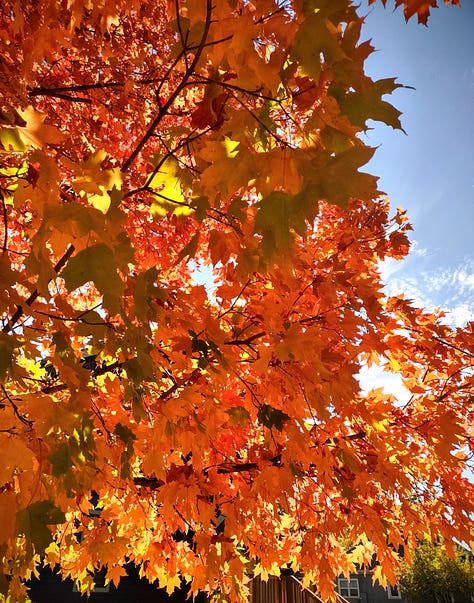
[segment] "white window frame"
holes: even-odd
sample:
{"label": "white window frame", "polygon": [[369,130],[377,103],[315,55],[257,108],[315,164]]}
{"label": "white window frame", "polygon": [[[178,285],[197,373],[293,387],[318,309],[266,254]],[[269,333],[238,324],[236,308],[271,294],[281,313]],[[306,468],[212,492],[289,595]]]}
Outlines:
{"label": "white window frame", "polygon": [[[90,592],[93,593],[109,593],[110,591],[110,583],[106,584],[108,585],[102,586],[96,586],[92,588]],[[73,592],[80,592],[78,587],[76,583],[74,583],[73,586]]]}
{"label": "white window frame", "polygon": [[[396,599],[400,600],[402,598],[401,595],[400,589],[398,584],[393,585],[389,584],[387,586],[387,591],[388,599]],[[396,590],[394,594],[393,589],[397,589]]]}
{"label": "white window frame", "polygon": [[[349,598],[360,598],[359,582],[357,577],[352,577],[348,579],[344,577],[340,577],[338,580],[338,591],[341,596]],[[356,591],[356,594],[353,594],[352,591]]]}

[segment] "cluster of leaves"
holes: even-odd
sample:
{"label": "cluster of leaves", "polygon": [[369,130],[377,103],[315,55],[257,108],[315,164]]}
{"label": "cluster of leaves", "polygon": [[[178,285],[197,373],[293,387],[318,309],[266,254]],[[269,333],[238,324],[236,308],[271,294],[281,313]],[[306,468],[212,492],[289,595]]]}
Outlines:
{"label": "cluster of leaves", "polygon": [[474,561],[471,553],[462,547],[456,546],[454,556],[448,556],[441,546],[423,542],[418,545],[413,554],[411,564],[403,563],[399,578],[399,583],[403,591],[404,597],[413,602],[429,600],[439,603],[451,603],[453,597],[457,598],[461,597],[469,600],[474,592]]}
{"label": "cluster of leaves", "polygon": [[[40,559],[76,580],[81,591],[90,590],[95,569],[107,567],[107,579],[118,584],[125,562],[134,562],[145,577],[172,591],[183,580],[192,581],[191,591],[219,592],[232,600],[245,597],[250,576],[277,573],[284,566],[303,571],[305,584],[316,582],[323,597],[331,594],[335,577],[378,556],[378,579],[395,579],[396,550],[427,532],[468,542],[474,495],[464,472],[472,456],[473,329],[451,330],[438,315],[414,307],[407,299],[385,295],[378,268],[382,259],[403,257],[408,252],[408,222],[400,209],[390,218],[388,202],[380,197],[376,178],[359,170],[375,152],[360,137],[372,118],[400,129],[399,113],[382,97],[400,86],[392,79],[374,81],[363,72],[372,44],[359,41],[362,19],[350,0],[218,0],[21,2],[5,0],[0,8],[1,177],[0,264],[0,395],[0,588],[20,600],[27,579]],[[412,397],[404,406],[381,389],[365,392],[359,382],[360,368],[373,365],[399,377]],[[423,22],[431,0],[405,0],[406,17],[416,11]],[[90,513],[90,492],[98,494],[101,513]],[[207,287],[199,283],[198,270],[208,273]]]}
{"label": "cluster of leaves", "polygon": [[[394,4],[396,9],[397,8],[403,5],[404,15],[407,21],[413,16],[417,14],[418,22],[426,25],[429,17],[431,8],[437,8],[437,0],[395,0]],[[460,6],[460,0],[444,0],[446,5],[451,4],[455,6]],[[369,0],[369,4],[373,3],[377,0]],[[386,0],[382,0],[383,5],[386,6]]]}

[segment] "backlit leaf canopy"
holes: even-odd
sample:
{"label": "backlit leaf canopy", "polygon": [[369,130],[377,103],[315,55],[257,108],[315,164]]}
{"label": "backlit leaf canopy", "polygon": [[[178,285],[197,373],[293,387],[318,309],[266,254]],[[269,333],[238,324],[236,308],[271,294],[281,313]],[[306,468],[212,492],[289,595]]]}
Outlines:
{"label": "backlit leaf canopy", "polygon": [[[192,582],[191,591],[217,592],[234,601],[246,596],[249,577],[293,569],[329,597],[336,576],[378,556],[378,578],[393,580],[398,547],[424,537],[470,540],[474,493],[465,471],[472,455],[473,325],[454,331],[439,314],[423,311],[402,297],[388,297],[380,278],[380,261],[407,254],[409,225],[402,210],[392,211],[364,166],[375,152],[363,142],[368,120],[375,119],[400,129],[400,115],[385,96],[401,85],[389,78],[375,82],[364,73],[364,62],[374,48],[360,37],[363,10],[348,0],[245,0],[6,2],[0,7],[0,152],[1,156],[0,289],[0,530],[1,588],[20,601],[24,582],[40,559],[76,580],[82,592],[91,588],[93,571],[106,565],[109,580],[119,581],[125,561],[137,564],[142,575],[171,591],[183,580]],[[358,374],[365,365],[398,377],[410,397],[404,403],[382,389],[365,391]],[[405,0],[405,14],[424,21],[431,2]]]}

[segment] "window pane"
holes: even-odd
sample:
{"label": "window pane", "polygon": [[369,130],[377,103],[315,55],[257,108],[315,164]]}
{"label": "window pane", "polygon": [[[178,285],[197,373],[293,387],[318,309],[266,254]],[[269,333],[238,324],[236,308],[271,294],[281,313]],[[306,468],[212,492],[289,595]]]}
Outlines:
{"label": "window pane", "polygon": [[352,578],[348,580],[344,578],[338,578],[338,589],[340,594],[344,597],[359,597],[359,586],[357,578]]}
{"label": "window pane", "polygon": [[341,595],[346,597],[349,596],[349,589],[348,580],[344,578],[339,578],[338,581],[338,589]]}
{"label": "window pane", "polygon": [[349,596],[355,597],[359,597],[359,592],[358,581],[356,578],[350,580],[349,589]]}
{"label": "window pane", "polygon": [[388,596],[391,600],[392,599],[396,598],[400,600],[401,596],[398,585],[397,584],[393,585],[393,586],[389,584],[388,587]]}

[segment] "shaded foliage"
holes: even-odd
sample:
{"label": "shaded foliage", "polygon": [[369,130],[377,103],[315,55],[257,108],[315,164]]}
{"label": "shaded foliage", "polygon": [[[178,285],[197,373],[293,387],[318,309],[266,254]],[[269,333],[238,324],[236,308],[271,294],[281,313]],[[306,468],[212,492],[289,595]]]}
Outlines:
{"label": "shaded foliage", "polygon": [[441,546],[423,542],[415,550],[410,564],[406,563],[402,565],[399,581],[403,594],[408,600],[413,602],[429,600],[442,603],[451,603],[452,596],[456,598],[463,597],[468,601],[474,593],[474,559],[472,553],[462,547],[456,546],[454,558],[447,555]]}

